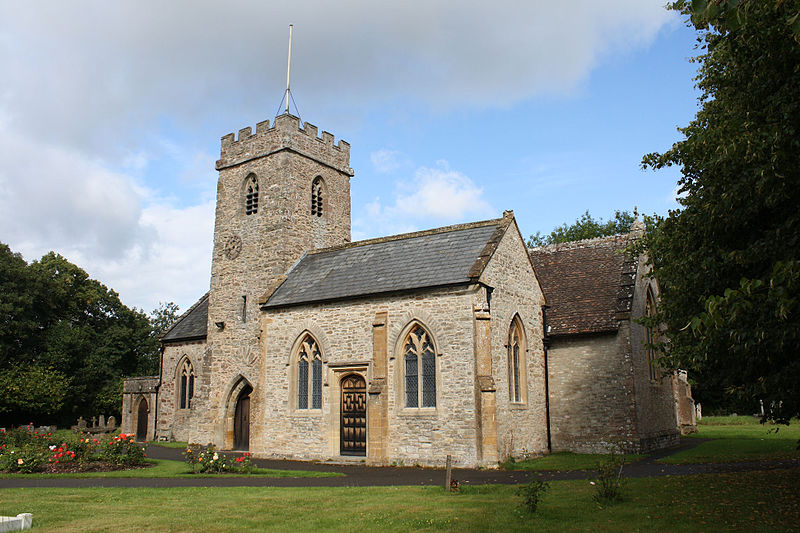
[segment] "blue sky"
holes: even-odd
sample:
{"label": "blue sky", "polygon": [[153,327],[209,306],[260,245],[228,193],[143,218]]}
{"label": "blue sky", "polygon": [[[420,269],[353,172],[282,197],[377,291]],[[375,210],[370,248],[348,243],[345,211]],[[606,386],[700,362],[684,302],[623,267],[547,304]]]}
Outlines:
{"label": "blue sky", "polygon": [[124,303],[150,311],[161,301],[176,301],[184,310],[208,288],[219,137],[276,115],[284,90],[288,23],[294,23],[292,90],[301,118],[351,143],[353,240],[499,216],[504,209],[513,209],[523,234],[543,233],[586,212],[607,219],[618,209],[664,214],[675,207],[676,169],[654,172],[639,169],[643,153],[668,149],[696,111],[694,32],[661,6],[661,0],[577,0],[564,6],[551,2],[438,2],[376,3],[363,0],[290,2],[115,2],[83,1],[71,3],[45,2],[0,5],[0,66],[7,80],[0,88],[0,240],[31,261],[54,249],[121,294]]}

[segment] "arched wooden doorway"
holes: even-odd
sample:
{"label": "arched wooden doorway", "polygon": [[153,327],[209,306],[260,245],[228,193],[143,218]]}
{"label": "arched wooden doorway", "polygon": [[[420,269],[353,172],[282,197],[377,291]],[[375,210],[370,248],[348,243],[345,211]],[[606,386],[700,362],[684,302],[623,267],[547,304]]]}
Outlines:
{"label": "arched wooden doorway", "polygon": [[250,409],[250,395],[252,391],[252,387],[246,385],[241,391],[237,399],[234,417],[234,437],[233,448],[236,450],[249,450]]}
{"label": "arched wooden doorway", "polygon": [[146,398],[142,397],[140,400],[137,411],[136,440],[142,442],[147,439],[149,406]]}
{"label": "arched wooden doorway", "polygon": [[366,410],[366,384],[364,378],[356,374],[351,374],[341,380],[340,453],[344,455],[353,455],[362,456],[366,455],[366,435],[367,431],[366,424],[367,415]]}

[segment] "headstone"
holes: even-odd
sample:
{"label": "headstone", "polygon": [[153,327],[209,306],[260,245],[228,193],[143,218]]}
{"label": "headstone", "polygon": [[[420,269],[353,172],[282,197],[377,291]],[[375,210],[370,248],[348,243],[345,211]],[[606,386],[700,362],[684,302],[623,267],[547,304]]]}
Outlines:
{"label": "headstone", "polygon": [[78,429],[86,429],[87,427],[87,422],[80,416],[77,422]]}
{"label": "headstone", "polygon": [[92,428],[98,427],[97,426],[97,418],[93,416],[91,420],[92,422]]}
{"label": "headstone", "polygon": [[104,428],[106,424],[105,421],[105,416],[103,415],[101,415],[99,416],[98,427],[103,428]]}
{"label": "headstone", "polygon": [[109,416],[106,426],[109,430],[113,430],[116,426],[116,420],[114,416],[112,415],[113,416]]}
{"label": "headstone", "polygon": [[452,460],[451,455],[448,454],[446,458],[446,471],[445,490],[450,492],[451,488],[451,471],[452,463],[451,465]]}

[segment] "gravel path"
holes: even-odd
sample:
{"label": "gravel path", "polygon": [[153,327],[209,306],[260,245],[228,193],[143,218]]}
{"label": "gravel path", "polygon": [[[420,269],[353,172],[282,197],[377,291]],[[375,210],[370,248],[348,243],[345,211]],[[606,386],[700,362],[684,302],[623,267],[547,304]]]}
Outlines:
{"label": "gravel path", "polygon": [[[396,485],[444,485],[445,474],[444,469],[403,467],[367,467],[357,461],[352,464],[337,464],[276,460],[254,459],[253,463],[260,467],[287,470],[297,470],[337,472],[345,475],[336,477],[308,478],[237,477],[230,476],[187,478],[18,478],[0,479],[0,488],[57,487],[73,488],[92,487],[234,487],[257,486],[292,487],[389,486]],[[658,452],[641,461],[624,466],[625,477],[649,477],[749,471],[793,468],[800,467],[800,460],[674,465],[656,463],[658,459],[698,445],[704,439],[691,439],[679,447]],[[451,476],[464,485],[497,484],[514,484],[523,483],[534,477],[550,480],[588,479],[594,476],[594,471],[543,471],[535,472],[455,468]],[[182,460],[181,450],[149,444],[147,453],[150,458]]]}

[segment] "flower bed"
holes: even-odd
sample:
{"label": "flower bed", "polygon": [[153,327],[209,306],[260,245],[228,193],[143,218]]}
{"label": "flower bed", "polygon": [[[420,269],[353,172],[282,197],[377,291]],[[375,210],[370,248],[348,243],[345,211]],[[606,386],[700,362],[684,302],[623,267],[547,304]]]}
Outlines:
{"label": "flower bed", "polygon": [[141,467],[147,464],[144,448],[135,442],[132,435],[122,434],[106,436],[99,438],[83,433],[65,436],[36,432],[32,424],[9,431],[0,431],[0,472],[9,473],[31,473],[44,472],[48,473],[104,471]]}

